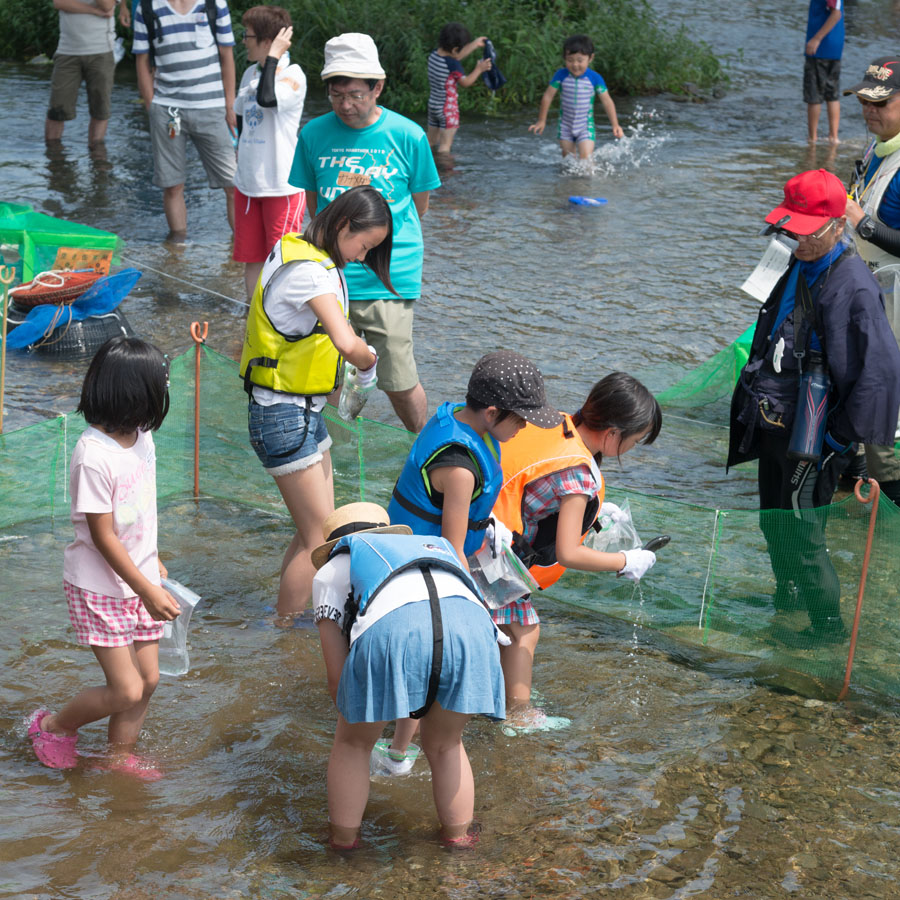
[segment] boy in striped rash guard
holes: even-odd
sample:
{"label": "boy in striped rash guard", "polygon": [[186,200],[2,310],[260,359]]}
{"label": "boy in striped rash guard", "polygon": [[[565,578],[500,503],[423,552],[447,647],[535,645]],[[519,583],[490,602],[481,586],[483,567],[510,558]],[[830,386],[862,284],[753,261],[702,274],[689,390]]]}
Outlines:
{"label": "boy in striped rash guard", "polygon": [[486,37],[481,35],[473,40],[468,29],[460,23],[447,23],[439,33],[438,48],[428,56],[428,73],[430,92],[427,108],[427,131],[429,143],[436,152],[449,153],[460,122],[457,86],[467,88],[474,84],[482,72],[489,70],[493,63],[488,59],[480,59],[467,76],[460,62],[485,43]]}
{"label": "boy in striped rash guard", "polygon": [[624,133],[619,125],[614,104],[608,92],[604,79],[597,73],[589,68],[594,58],[594,44],[587,35],[575,35],[565,40],[563,50],[564,66],[554,74],[541,100],[538,120],[528,130],[541,135],[546,125],[547,115],[556,93],[560,93],[560,116],[558,130],[558,139],[563,156],[577,152],[579,159],[589,159],[594,151],[595,141],[595,131],[593,109],[595,95],[599,97],[611,124],[613,135],[616,139],[622,138]]}
{"label": "boy in striped rash guard", "polygon": [[232,134],[236,134],[234,43],[227,0],[183,0],[142,0],[135,9],[133,49],[136,61],[139,92],[148,112],[154,164],[154,184],[162,189],[164,209],[172,238],[183,239],[187,225],[184,186],[186,175],[186,138],[190,137],[203,163],[211,188],[221,188],[225,191],[229,223],[233,229],[235,156]]}

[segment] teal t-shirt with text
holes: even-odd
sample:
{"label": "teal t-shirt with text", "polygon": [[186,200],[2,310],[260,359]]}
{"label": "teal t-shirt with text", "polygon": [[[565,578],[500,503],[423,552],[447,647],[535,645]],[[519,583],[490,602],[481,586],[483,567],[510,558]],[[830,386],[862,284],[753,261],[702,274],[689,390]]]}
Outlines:
{"label": "teal t-shirt with text", "polygon": [[[390,272],[392,284],[402,299],[418,299],[421,295],[423,248],[421,224],[411,194],[432,190],[440,186],[440,180],[426,135],[420,126],[403,116],[382,107],[380,118],[373,124],[361,129],[348,127],[332,112],[309,121],[301,130],[289,179],[295,187],[316,192],[318,210],[342,193],[359,184],[370,184],[382,194],[390,205],[393,221],[393,243]],[[386,298],[392,296],[374,274],[360,263],[350,262],[345,269],[349,298],[353,301]]]}

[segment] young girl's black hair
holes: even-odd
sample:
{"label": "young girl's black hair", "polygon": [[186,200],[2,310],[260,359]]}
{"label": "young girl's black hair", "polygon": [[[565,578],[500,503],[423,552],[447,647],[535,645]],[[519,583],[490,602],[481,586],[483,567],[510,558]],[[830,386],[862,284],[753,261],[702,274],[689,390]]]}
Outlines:
{"label": "young girl's black hair", "polygon": [[661,408],[655,398],[641,382],[624,372],[612,372],[594,385],[582,407],[572,418],[576,427],[582,424],[593,431],[601,431],[612,428],[617,429],[619,433],[618,447],[628,437],[648,431],[641,443],[652,444],[659,435],[662,422]]}
{"label": "young girl's black hair", "polygon": [[394,295],[399,296],[391,283],[389,274],[392,245],[392,217],[388,203],[378,191],[369,186],[357,186],[343,193],[317,213],[302,236],[307,242],[325,251],[338,267],[343,268],[346,263],[338,249],[338,235],[345,224],[353,234],[373,228],[387,226],[387,235],[380,244],[368,251],[364,263]]}
{"label": "young girl's black hair", "polygon": [[82,413],[87,423],[110,432],[154,431],[160,427],[169,409],[168,378],[168,362],[155,346],[135,337],[116,336],[104,343],[92,359],[85,377],[77,412]]}
{"label": "young girl's black hair", "polygon": [[464,48],[472,39],[471,34],[467,27],[461,23],[455,22],[451,22],[442,27],[439,34],[438,41],[439,48],[448,52]]}

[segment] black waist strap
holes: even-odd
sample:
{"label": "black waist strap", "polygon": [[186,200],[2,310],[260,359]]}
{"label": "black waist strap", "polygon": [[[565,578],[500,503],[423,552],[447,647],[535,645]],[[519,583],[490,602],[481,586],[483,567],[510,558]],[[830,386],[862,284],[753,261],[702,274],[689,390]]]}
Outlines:
{"label": "black waist strap", "polygon": [[423,566],[421,570],[428,591],[432,622],[433,650],[431,667],[425,703],[422,707],[409,713],[410,718],[419,719],[426,715],[436,699],[442,668],[443,644],[443,634],[440,602],[434,580],[429,568]]}
{"label": "black waist strap", "polygon": [[[402,495],[398,489],[398,485],[395,484],[392,494],[393,497],[401,507],[411,514],[431,524],[440,526],[442,523],[442,516],[423,509]],[[469,517],[467,526],[469,531],[484,531],[492,521],[490,517],[476,520]]]}
{"label": "black waist strap", "polygon": [[252,369],[256,366],[275,369],[278,365],[278,360],[266,357],[257,357],[248,361],[243,379],[244,389],[248,395],[252,393],[253,385],[251,379]]}

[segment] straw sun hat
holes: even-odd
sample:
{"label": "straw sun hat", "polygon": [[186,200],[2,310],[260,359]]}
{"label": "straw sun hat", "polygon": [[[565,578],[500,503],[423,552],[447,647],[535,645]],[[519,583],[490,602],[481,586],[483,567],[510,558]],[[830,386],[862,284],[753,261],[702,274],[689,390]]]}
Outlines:
{"label": "straw sun hat", "polygon": [[411,529],[405,525],[391,525],[387,511],[377,504],[366,502],[356,502],[341,506],[326,518],[323,524],[323,537],[326,541],[311,552],[311,562],[317,570],[328,560],[329,553],[340,538],[350,534],[369,532],[400,534],[412,534]]}

